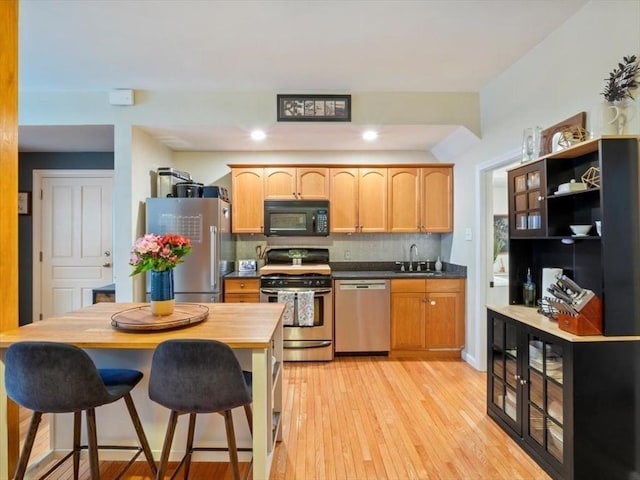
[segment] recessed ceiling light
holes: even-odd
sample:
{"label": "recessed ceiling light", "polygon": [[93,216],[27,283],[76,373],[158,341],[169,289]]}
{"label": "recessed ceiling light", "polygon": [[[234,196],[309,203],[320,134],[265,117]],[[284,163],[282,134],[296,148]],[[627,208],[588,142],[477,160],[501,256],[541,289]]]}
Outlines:
{"label": "recessed ceiling light", "polygon": [[376,131],[372,130],[367,130],[362,134],[362,138],[367,141],[372,141],[377,139],[378,135],[378,133]]}
{"label": "recessed ceiling light", "polygon": [[265,139],[266,137],[266,133],[262,130],[257,129],[252,131],[250,135],[253,140],[257,141],[261,141]]}

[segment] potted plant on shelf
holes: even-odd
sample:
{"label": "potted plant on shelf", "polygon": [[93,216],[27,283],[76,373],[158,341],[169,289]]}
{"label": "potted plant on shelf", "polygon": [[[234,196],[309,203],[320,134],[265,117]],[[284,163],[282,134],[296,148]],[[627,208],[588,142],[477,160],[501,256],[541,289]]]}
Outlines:
{"label": "potted plant on shelf", "polygon": [[603,134],[624,134],[627,123],[627,112],[628,102],[634,100],[632,91],[638,87],[637,78],[640,72],[640,67],[636,55],[624,56],[622,61],[610,74],[606,81],[604,89],[601,93],[604,97],[606,101],[603,120]]}
{"label": "potted plant on shelf", "polygon": [[183,257],[189,253],[192,247],[188,238],[177,234],[169,233],[162,235],[149,233],[136,240],[133,246],[129,263],[134,269],[131,275],[150,271],[150,306],[152,314],[161,316],[173,314],[175,304],[173,282],[173,270],[176,266],[184,261]]}

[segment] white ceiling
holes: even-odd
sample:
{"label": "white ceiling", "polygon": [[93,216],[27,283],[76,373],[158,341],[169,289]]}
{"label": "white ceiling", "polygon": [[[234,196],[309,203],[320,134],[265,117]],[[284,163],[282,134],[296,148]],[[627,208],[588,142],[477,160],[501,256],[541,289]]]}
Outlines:
{"label": "white ceiling", "polygon": [[[161,91],[275,92],[286,93],[418,92],[476,92],[543,40],[589,0],[254,0],[20,0],[19,87],[22,92],[80,91],[109,91],[118,88]],[[379,149],[428,150],[453,133],[458,126],[426,125],[409,126],[385,125],[377,144],[365,146],[353,143],[360,126],[352,124],[278,124],[270,130],[270,138],[260,146],[246,142],[248,126],[150,128],[146,130],[175,150],[295,150],[375,148]],[[39,127],[20,127],[20,151],[88,151],[107,151],[114,146],[112,126],[67,127],[46,133]]]}

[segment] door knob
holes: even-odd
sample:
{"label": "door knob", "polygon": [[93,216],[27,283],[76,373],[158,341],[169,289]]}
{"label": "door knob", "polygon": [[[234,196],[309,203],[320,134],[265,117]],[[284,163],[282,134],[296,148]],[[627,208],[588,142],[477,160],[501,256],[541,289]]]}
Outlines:
{"label": "door knob", "polygon": [[111,263],[109,262],[107,262],[103,264],[102,267],[108,268],[111,267]]}
{"label": "door knob", "polygon": [[109,250],[106,250],[104,253],[105,256],[108,257],[112,254],[111,253]]}

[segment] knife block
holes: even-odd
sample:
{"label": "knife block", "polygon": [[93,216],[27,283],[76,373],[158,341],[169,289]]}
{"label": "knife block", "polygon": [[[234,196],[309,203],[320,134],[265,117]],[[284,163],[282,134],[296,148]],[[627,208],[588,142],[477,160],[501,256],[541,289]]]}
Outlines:
{"label": "knife block", "polygon": [[602,304],[600,298],[594,295],[580,310],[577,315],[571,315],[560,312],[557,313],[558,323],[558,327],[562,330],[579,336],[598,335],[602,335],[603,331]]}

